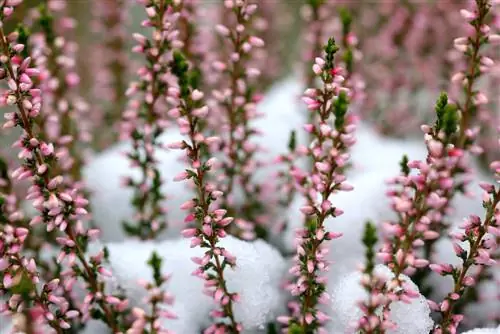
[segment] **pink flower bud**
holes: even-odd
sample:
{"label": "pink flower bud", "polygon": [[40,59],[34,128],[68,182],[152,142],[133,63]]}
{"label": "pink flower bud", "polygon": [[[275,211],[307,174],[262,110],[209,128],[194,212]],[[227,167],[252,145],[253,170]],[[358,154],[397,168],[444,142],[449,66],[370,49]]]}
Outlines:
{"label": "pink flower bud", "polygon": [[470,11],[465,9],[461,9],[460,12],[461,16],[465,19],[471,21],[475,19],[476,19],[477,16],[476,13]]}

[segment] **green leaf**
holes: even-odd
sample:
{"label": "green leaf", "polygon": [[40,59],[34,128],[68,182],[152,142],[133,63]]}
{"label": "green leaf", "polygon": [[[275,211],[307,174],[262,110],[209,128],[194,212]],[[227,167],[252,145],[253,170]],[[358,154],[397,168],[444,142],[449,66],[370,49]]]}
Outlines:
{"label": "green leaf", "polygon": [[400,164],[401,172],[405,175],[409,175],[410,173],[410,169],[408,166],[408,164],[409,160],[407,155],[405,153],[402,158],[400,162]]}
{"label": "green leaf", "polygon": [[163,282],[163,280],[161,272],[162,258],[158,255],[156,251],[153,251],[153,252],[150,258],[147,263],[152,269],[153,271],[153,276],[156,286],[160,286]]}
{"label": "green leaf", "polygon": [[294,152],[296,148],[296,131],[294,130],[293,129],[290,133],[289,141],[288,143],[288,147],[290,152]]}

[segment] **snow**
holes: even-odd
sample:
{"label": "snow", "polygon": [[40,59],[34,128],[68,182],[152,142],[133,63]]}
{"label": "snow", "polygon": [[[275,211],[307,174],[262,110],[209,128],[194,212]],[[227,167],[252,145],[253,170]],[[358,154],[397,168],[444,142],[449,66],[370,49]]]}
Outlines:
{"label": "snow", "polygon": [[500,326],[499,326],[495,328],[476,328],[463,333],[464,334],[500,334]]}
{"label": "snow", "polygon": [[[197,333],[202,328],[210,323],[209,312],[214,306],[212,299],[202,293],[203,287],[203,281],[197,277],[191,275],[197,266],[189,259],[194,256],[202,256],[203,250],[189,247],[189,240],[182,239],[165,241],[158,243],[134,241],[128,241],[121,243],[110,243],[106,245],[110,252],[111,269],[118,284],[127,292],[132,305],[141,305],[141,300],[144,295],[144,290],[135,283],[140,279],[152,280],[151,270],[146,263],[154,249],[163,259],[163,273],[172,273],[171,278],[165,288],[176,297],[172,310],[179,316],[178,320],[165,320],[165,327],[179,333]],[[228,237],[221,240],[221,245],[237,257],[237,266],[234,270],[226,269],[225,275],[229,290],[240,293],[241,301],[235,305],[235,317],[249,331],[265,328],[267,322],[271,321],[284,312],[284,294],[280,288],[280,284],[286,268],[284,260],[275,249],[263,241],[245,242],[232,237]]]}
{"label": "snow", "polygon": [[[358,270],[346,275],[334,285],[331,294],[332,319],[329,323],[328,333],[337,334],[354,333],[357,322],[362,317],[362,312],[359,308],[357,303],[367,298],[367,292],[360,286],[361,274]],[[400,301],[391,303],[390,320],[394,322],[398,327],[394,330],[389,330],[388,333],[397,334],[428,334],[434,324],[430,316],[430,309],[424,296],[421,295],[413,300],[408,304]],[[379,264],[375,269],[378,274],[389,278],[394,276],[388,267]],[[410,287],[418,292],[418,288],[407,276],[401,275],[405,282],[409,283]]]}
{"label": "snow", "polygon": [[[100,154],[84,168],[84,177],[87,185],[91,192],[91,207],[95,225],[101,229],[103,241],[123,241],[127,236],[122,228],[122,221],[133,218],[134,210],[130,203],[132,195],[131,189],[121,185],[122,178],[126,176],[137,178],[141,175],[137,168],[131,168],[129,160],[123,153],[129,151],[131,147],[129,141],[117,145]],[[170,236],[178,236],[185,214],[179,208],[181,204],[192,197],[184,182],[173,182],[173,177],[185,169],[185,165],[180,159],[184,153],[173,150],[157,150],[155,153],[159,163],[158,167],[161,172],[164,183],[161,191],[167,195],[166,207],[169,226],[167,230],[168,234],[164,233],[162,237]],[[161,142],[169,143],[183,139],[180,133],[172,130],[161,137]]]}
{"label": "snow", "polygon": [[11,332],[13,328],[12,321],[12,319],[6,315],[0,314],[0,334],[7,334]]}
{"label": "snow", "polygon": [[[140,174],[138,168],[131,168],[129,161],[122,153],[130,151],[131,147],[130,142],[122,142],[97,155],[84,169],[84,179],[91,192],[91,207],[95,225],[102,230],[102,241],[122,241],[127,237],[122,228],[121,222],[132,217],[134,211],[130,203],[132,192],[129,188],[122,187],[120,183],[124,176],[138,177]],[[303,123],[302,105],[298,98],[301,92],[301,87],[297,79],[289,79],[271,89],[258,106],[258,110],[264,116],[255,120],[254,126],[262,131],[262,136],[254,136],[255,143],[262,147],[263,151],[256,154],[256,160],[265,162],[266,166],[258,170],[254,177],[257,182],[270,186],[275,174],[278,169],[272,160],[277,156],[288,151],[288,140],[292,130],[297,130],[299,142],[305,142],[305,136],[301,128]],[[167,232],[160,236],[161,239],[178,237],[185,214],[178,208],[181,204],[192,197],[191,192],[184,182],[172,182],[173,177],[185,169],[187,165],[180,160],[184,153],[177,150],[156,150],[156,157],[159,163],[158,167],[165,183],[161,189],[167,197],[165,204],[167,211],[167,218],[170,224]],[[166,143],[182,140],[182,136],[174,126],[161,136],[160,141]],[[241,191],[235,189],[235,203],[242,203]],[[270,202],[274,193],[269,191],[264,193],[271,195]]]}

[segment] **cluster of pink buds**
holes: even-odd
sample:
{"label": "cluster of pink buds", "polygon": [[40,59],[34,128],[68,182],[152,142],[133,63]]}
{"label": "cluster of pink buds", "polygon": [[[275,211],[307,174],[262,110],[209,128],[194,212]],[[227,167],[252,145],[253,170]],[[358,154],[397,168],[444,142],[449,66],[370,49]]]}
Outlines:
{"label": "cluster of pink buds", "polygon": [[[57,155],[61,169],[60,173],[64,173],[75,182],[80,181],[81,177],[81,169],[84,162],[84,154],[82,154],[83,143],[88,143],[91,138],[90,132],[92,127],[88,114],[88,105],[78,94],[80,79],[76,69],[76,54],[78,50],[76,43],[68,38],[69,33],[63,34],[74,28],[74,22],[69,17],[64,17],[62,11],[66,5],[66,1],[50,2],[43,4],[33,11],[33,24],[41,25],[41,31],[27,36],[30,42],[26,46],[29,50],[36,68],[40,71],[38,78],[43,97],[42,112],[39,125],[43,130],[40,135],[43,140],[54,142],[59,148]],[[29,33],[20,30],[24,35]],[[26,58],[28,50],[24,50]]]}
{"label": "cluster of pink buds", "polygon": [[360,60],[362,56],[360,51],[357,47],[359,42],[356,33],[352,29],[353,16],[349,10],[345,8],[341,8],[340,13],[340,17],[342,25],[342,42],[341,47],[344,51],[341,58],[342,62],[341,65],[346,69],[344,86],[350,90],[350,98],[351,104],[355,109],[361,105],[365,97],[364,89],[365,87],[365,83],[363,79],[356,69],[357,65],[356,63]]}
{"label": "cluster of pink buds", "polygon": [[492,59],[485,56],[480,52],[481,48],[489,44],[500,44],[500,35],[490,33],[490,27],[486,24],[491,5],[489,0],[475,0],[476,7],[473,11],[462,9],[460,13],[470,26],[472,32],[469,36],[459,37],[454,40],[454,48],[463,53],[466,68],[455,73],[452,77],[451,81],[461,86],[460,92],[465,92],[464,100],[456,103],[461,113],[460,130],[460,137],[458,138],[457,145],[462,148],[466,146],[467,142],[466,131],[477,124],[477,115],[488,102],[487,96],[476,88],[476,84],[482,74],[489,72],[495,63]]}
{"label": "cluster of pink buds", "polygon": [[147,314],[143,309],[137,307],[132,309],[132,312],[135,317],[135,321],[132,323],[131,327],[127,332],[127,334],[173,334],[173,332],[163,328],[161,322],[162,319],[176,319],[177,317],[174,313],[164,307],[164,305],[172,305],[174,301],[174,297],[170,294],[162,290],[162,286],[170,279],[169,275],[162,275],[161,268],[162,260],[155,251],[151,257],[147,263],[152,267],[154,283],[142,280],[138,283],[149,292],[143,301],[146,304],[151,306],[151,313]]}
{"label": "cluster of pink buds", "polygon": [[[26,199],[31,201],[38,212],[30,222],[31,226],[44,224],[46,230],[62,234],[55,239],[62,249],[57,259],[61,264],[65,259],[69,268],[62,273],[63,281],[56,277],[42,289],[47,295],[48,300],[60,310],[62,315],[66,313],[68,303],[64,297],[58,295],[61,289],[68,291],[77,281],[78,277],[82,277],[87,284],[88,293],[80,311],[83,317],[88,317],[91,308],[99,307],[110,327],[118,331],[116,314],[113,306],[104,301],[104,283],[101,275],[109,275],[108,271],[102,267],[103,252],[88,260],[84,254],[85,244],[98,236],[98,230],[84,229],[82,221],[88,214],[85,208],[89,203],[79,192],[77,188],[72,187],[65,180],[64,176],[55,173],[61,170],[57,163],[56,150],[52,143],[45,142],[33,125],[40,119],[41,91],[35,87],[31,78],[39,74],[38,69],[30,67],[31,59],[20,56],[25,45],[18,44],[14,36],[6,36],[0,26],[0,58],[4,71],[1,76],[7,81],[9,88],[6,92],[3,101],[9,105],[15,105],[18,111],[6,114],[6,121],[3,128],[19,127],[23,130],[20,138],[14,146],[20,148],[19,158],[24,163],[12,173],[12,180],[30,180],[32,184],[28,191]],[[62,329],[70,326],[66,319],[62,322],[56,319],[53,313],[48,312],[43,315],[58,333],[62,333]]]}
{"label": "cluster of pink buds", "polygon": [[321,53],[321,49],[324,42],[323,38],[326,32],[325,22],[327,17],[331,14],[329,10],[328,2],[322,1],[309,0],[302,6],[301,11],[302,17],[306,24],[303,39],[306,46],[303,50],[302,58],[307,67],[305,69],[305,79],[306,87],[314,87],[317,74],[312,71],[311,67],[314,62],[314,58]]}
{"label": "cluster of pink buds", "polygon": [[178,38],[179,32],[175,26],[180,14],[171,6],[164,1],[139,0],[145,8],[148,18],[142,22],[142,26],[152,28],[152,40],[138,33],[132,35],[138,44],[132,50],[143,55],[147,63],[137,71],[140,78],[138,82],[132,82],[126,93],[129,96],[138,95],[130,100],[128,108],[123,115],[122,133],[123,137],[132,139],[132,151],[127,154],[133,166],[140,169],[141,175],[139,180],[128,178],[123,182],[134,190],[132,202],[136,209],[136,223],[124,222],[125,232],[143,239],[154,239],[167,225],[163,204],[165,197],[161,190],[162,183],[161,174],[157,167],[155,150],[162,149],[159,138],[169,123],[159,105],[168,101],[167,91],[169,83],[172,79],[168,72],[168,62],[171,49],[183,47]]}
{"label": "cluster of pink buds", "polygon": [[[100,129],[98,124],[116,130],[116,125],[121,118],[125,105],[125,92],[127,88],[127,76],[130,70],[127,64],[126,41],[127,34],[125,26],[127,22],[127,13],[131,2],[118,0],[92,0],[91,8],[93,19],[91,26],[93,35],[92,55],[85,66],[91,67],[96,70],[91,94],[94,101],[100,101],[93,104],[91,113],[92,122],[95,129]],[[117,131],[109,131],[111,134],[93,133],[94,139],[94,148],[103,149],[117,140]],[[103,30],[108,33],[102,34]]]}
{"label": "cluster of pink buds", "polygon": [[215,318],[220,318],[224,320],[213,324],[204,331],[208,334],[239,333],[243,327],[236,321],[233,311],[233,303],[239,300],[239,294],[229,292],[224,276],[224,268],[236,266],[236,258],[227,250],[219,245],[219,240],[227,235],[226,230],[234,218],[226,216],[227,211],[223,209],[213,209],[213,202],[222,196],[223,192],[217,189],[215,185],[208,182],[208,172],[214,168],[215,158],[210,158],[203,161],[202,150],[206,150],[211,146],[221,141],[218,137],[205,137],[200,131],[200,123],[203,122],[208,113],[208,106],[203,102],[204,94],[198,90],[193,88],[190,79],[191,75],[187,61],[182,54],[175,52],[171,65],[171,71],[178,79],[179,88],[176,95],[178,102],[174,109],[180,116],[177,121],[181,133],[189,137],[189,142],[183,141],[169,144],[170,148],[184,150],[191,166],[175,177],[174,181],[192,180],[195,186],[197,196],[181,205],[181,209],[189,211],[185,219],[186,223],[195,225],[182,231],[182,235],[187,238],[191,238],[191,247],[197,247],[208,248],[204,256],[200,258],[196,257],[192,259],[199,267],[193,274],[205,280],[205,293],[213,298],[221,309],[212,310],[211,315]]}
{"label": "cluster of pink buds", "polygon": [[[340,74],[342,70],[334,65],[334,55],[338,49],[333,39],[330,39],[325,47],[325,59],[317,57],[313,68],[314,72],[323,83],[323,87],[319,89],[307,89],[303,98],[308,108],[313,114],[314,124],[305,124],[305,130],[312,135],[313,140],[306,154],[313,160],[312,172],[308,173],[295,169],[293,174],[296,179],[299,190],[307,200],[307,204],[300,209],[306,217],[305,226],[297,231],[297,254],[294,259],[296,263],[290,270],[297,280],[288,287],[293,295],[299,298],[298,302],[290,304],[293,309],[292,317],[280,317],[279,321],[285,323],[291,330],[298,328],[307,333],[318,330],[322,332],[322,325],[328,320],[328,316],[318,309],[318,303],[324,303],[328,299],[325,290],[326,277],[320,273],[327,271],[329,265],[325,258],[328,251],[325,242],[341,236],[337,233],[327,231],[325,224],[326,220],[331,217],[337,217],[342,214],[342,210],[334,207],[331,202],[331,196],[338,191],[349,191],[354,188],[345,182],[346,178],[343,172],[349,157],[347,150],[355,142],[353,134],[355,129],[355,125],[347,124],[346,115],[349,103],[348,92],[342,85],[344,78]],[[334,123],[334,129],[328,124]]]}
{"label": "cluster of pink buds", "polygon": [[43,333],[43,327],[46,322],[60,331],[65,328],[69,328],[70,319],[77,317],[79,312],[69,308],[69,304],[64,298],[60,298],[57,289],[58,281],[43,285],[40,294],[35,287],[40,284],[40,272],[34,257],[23,255],[23,252],[29,244],[30,232],[23,214],[19,209],[16,195],[12,193],[11,182],[7,174],[7,165],[2,162],[0,169],[0,266],[0,296],[4,297],[5,303],[0,304],[0,313],[11,314],[17,314],[14,328],[19,331],[37,333]]}
{"label": "cluster of pink buds", "polygon": [[[440,237],[446,231],[448,227],[444,221],[454,195],[466,187],[468,181],[459,179],[460,175],[470,170],[466,152],[452,144],[457,136],[458,115],[456,106],[448,103],[447,95],[443,93],[437,101],[436,106],[437,121],[434,127],[422,126],[424,132],[428,155],[426,161],[408,160],[405,155],[401,163],[402,171],[400,175],[389,181],[395,187],[388,191],[391,201],[392,208],[398,216],[398,220],[386,222],[382,225],[385,236],[385,242],[378,255],[392,270],[395,275],[388,287],[387,293],[395,295],[397,300],[408,300],[416,295],[414,291],[406,289],[400,277],[402,273],[410,275],[417,271],[427,268],[434,241]],[[420,254],[417,250],[425,245],[428,253]],[[474,139],[474,131],[467,131],[471,143]],[[392,300],[387,300],[384,309],[388,309]]]}
{"label": "cluster of pink buds", "polygon": [[[431,302],[433,309],[439,311],[441,315],[441,321],[435,325],[433,333],[439,334],[444,333],[456,333],[458,325],[463,320],[463,315],[454,313],[455,306],[464,294],[468,287],[474,286],[476,282],[475,278],[471,275],[470,270],[473,266],[491,266],[497,263],[491,256],[498,248],[497,240],[500,236],[500,186],[486,183],[481,183],[480,186],[484,190],[483,197],[483,205],[486,211],[484,219],[474,215],[469,216],[460,227],[464,231],[452,234],[456,254],[462,261],[462,265],[455,266],[450,264],[430,264],[431,269],[442,276],[451,276],[454,281],[454,286],[453,291],[448,294],[443,301],[438,304]],[[496,177],[497,181],[500,180],[500,161],[494,161],[490,166]],[[467,242],[469,248],[468,252],[460,245]]]}
{"label": "cluster of pink buds", "polygon": [[255,224],[259,220],[258,213],[254,208],[264,204],[260,201],[262,186],[255,183],[253,175],[262,162],[257,161],[254,156],[259,147],[250,140],[259,132],[252,125],[252,119],[257,118],[256,105],[262,97],[255,93],[255,86],[261,73],[260,69],[250,66],[255,52],[264,46],[264,41],[260,38],[251,34],[251,22],[257,10],[257,5],[247,0],[225,0],[224,5],[224,11],[229,22],[227,26],[220,24],[215,27],[223,42],[225,59],[219,59],[213,62],[213,69],[221,75],[218,85],[212,92],[215,103],[212,121],[221,123],[216,126],[223,134],[219,149],[225,155],[221,162],[225,175],[218,180],[223,186],[221,190],[225,193],[224,203],[223,207],[237,210],[234,205],[234,199],[236,187],[240,186],[244,194],[246,206],[237,211],[242,217],[235,222],[234,227],[239,228],[234,233],[245,239],[252,239],[256,237]]}

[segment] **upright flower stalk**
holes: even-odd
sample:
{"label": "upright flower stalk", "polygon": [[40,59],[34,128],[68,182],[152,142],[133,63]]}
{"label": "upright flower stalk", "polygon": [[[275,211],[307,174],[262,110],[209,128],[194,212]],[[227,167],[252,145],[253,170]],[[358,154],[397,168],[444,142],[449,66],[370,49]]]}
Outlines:
{"label": "upright flower stalk", "polygon": [[494,64],[490,58],[482,56],[480,52],[481,48],[489,43],[500,43],[500,35],[490,34],[490,27],[486,24],[486,20],[491,7],[490,0],[475,0],[476,7],[473,12],[465,9],[461,9],[460,13],[473,29],[473,36],[461,37],[454,39],[454,45],[457,50],[463,52],[466,59],[466,69],[453,74],[452,81],[463,85],[464,96],[464,100],[456,103],[461,113],[460,128],[460,133],[456,143],[458,147],[464,148],[467,143],[467,139],[466,132],[472,127],[477,124],[476,117],[479,109],[483,105],[488,103],[488,99],[482,92],[478,91],[475,86],[482,73],[486,72]]}
{"label": "upright flower stalk", "polygon": [[[15,36],[8,37],[4,34],[2,21],[0,28],[0,57],[2,76],[7,82],[9,88],[3,96],[5,103],[17,107],[17,112],[7,113],[4,128],[20,127],[23,131],[21,137],[14,145],[20,149],[19,157],[23,164],[11,174],[13,181],[30,180],[31,184],[26,200],[31,200],[38,213],[31,221],[30,225],[44,224],[47,231],[58,231],[63,233],[56,239],[61,249],[57,262],[67,261],[69,266],[64,275],[45,284],[39,289],[38,275],[36,271],[36,263],[28,259],[27,286],[31,287],[25,293],[33,303],[23,307],[42,307],[45,311],[43,315],[47,322],[59,333],[70,327],[69,319],[80,314],[84,318],[89,317],[89,311],[103,318],[114,332],[120,331],[118,313],[127,300],[119,300],[115,303],[108,303],[107,298],[113,297],[104,292],[103,275],[110,275],[101,265],[104,252],[87,259],[84,250],[87,242],[96,238],[99,231],[91,229],[87,230],[83,227],[82,220],[88,215],[85,206],[89,203],[79,192],[77,188],[71,187],[65,181],[64,176],[54,173],[61,170],[56,157],[57,151],[52,143],[45,142],[34,126],[41,116],[40,110],[42,97],[40,89],[34,86],[32,78],[39,76],[39,69],[30,66],[31,58],[24,58],[19,54],[25,46],[16,42]],[[58,295],[62,285],[70,290],[79,277],[86,282],[87,294],[78,313],[68,309],[69,303],[64,297]],[[12,266],[4,278],[4,287],[16,287],[20,284],[19,273],[24,268],[18,264],[27,263],[19,258],[19,253],[10,257],[9,262]],[[24,228],[20,231],[13,231],[22,244],[30,230]],[[0,4],[0,12],[6,13],[9,2]],[[13,248],[20,250],[20,245]]]}
{"label": "upright flower stalk", "polygon": [[66,6],[66,1],[60,1],[55,5],[51,6],[50,2],[42,4],[38,7],[37,21],[42,30],[30,37],[33,59],[36,66],[40,71],[40,88],[44,97],[43,102],[43,113],[38,124],[44,130],[40,132],[42,139],[54,142],[59,146],[58,156],[61,173],[68,175],[67,179],[76,182],[81,181],[81,170],[84,162],[81,143],[90,141],[90,126],[88,120],[88,105],[78,94],[78,89],[80,78],[76,71],[75,48],[75,43],[57,32],[59,28],[64,31],[73,28],[68,18],[62,17],[60,11]]}
{"label": "upright flower stalk", "polygon": [[390,304],[395,300],[409,301],[417,295],[401,278],[401,274],[412,274],[418,269],[427,268],[430,259],[423,257],[417,250],[431,240],[436,240],[448,227],[443,223],[446,212],[454,195],[466,186],[466,182],[458,180],[457,175],[469,171],[467,153],[452,144],[458,134],[458,115],[456,106],[448,103],[447,95],[443,93],[436,103],[437,120],[434,127],[423,126],[428,154],[426,161],[409,160],[405,155],[401,163],[402,173],[389,182],[395,186],[387,192],[391,199],[391,205],[398,217],[398,221],[391,221],[383,223],[383,229],[385,233],[385,242],[378,255],[393,271],[394,277],[388,284],[385,291],[389,297],[385,300],[382,320],[375,329],[380,330],[386,330],[395,326],[388,320]]}
{"label": "upright flower stalk", "polygon": [[329,265],[325,258],[328,251],[326,241],[340,237],[340,234],[328,231],[325,225],[329,217],[337,217],[342,214],[342,210],[333,206],[331,200],[332,195],[339,191],[349,191],[354,188],[345,182],[346,178],[343,172],[349,158],[348,149],[354,142],[354,134],[355,126],[346,122],[346,116],[349,100],[348,96],[349,92],[342,85],[343,80],[342,69],[334,66],[334,56],[338,49],[333,39],[330,39],[324,49],[326,58],[317,58],[312,70],[323,83],[322,89],[308,88],[303,98],[309,109],[313,114],[314,123],[304,125],[305,130],[312,135],[313,140],[307,153],[314,163],[311,171],[307,173],[297,170],[294,176],[298,182],[299,189],[306,198],[308,203],[300,209],[306,216],[305,226],[297,232],[297,254],[294,259],[296,263],[290,270],[297,280],[289,287],[293,295],[299,298],[296,312],[290,317],[280,317],[280,321],[286,323],[291,331],[297,330],[301,333],[309,333],[321,330],[322,325],[328,320],[328,316],[318,310],[318,303],[325,302],[327,296],[325,291],[326,277],[320,274],[327,270]]}
{"label": "upright flower stalk", "polygon": [[[437,165],[437,172],[451,178],[443,180],[445,186],[449,183],[450,187],[441,186],[442,197],[446,200],[435,219],[431,221],[429,228],[442,236],[448,229],[448,224],[445,220],[448,211],[451,206],[451,202],[457,192],[467,192],[467,174],[471,172],[470,163],[467,161],[468,157],[483,153],[483,148],[477,145],[477,140],[480,136],[479,119],[479,112],[483,112],[488,101],[486,94],[476,89],[477,81],[488,73],[494,64],[493,60],[485,56],[482,48],[487,44],[492,43],[500,37],[489,33],[490,29],[485,23],[490,7],[488,1],[479,0],[474,3],[476,8],[474,12],[463,9],[459,12],[471,27],[471,36],[454,39],[454,45],[457,50],[463,52],[466,70],[453,75],[451,79],[452,83],[462,86],[462,94],[456,103],[460,116],[458,134],[451,136],[448,144],[453,144],[454,150],[450,162],[446,164]],[[434,250],[434,245],[437,239],[427,239],[424,245],[424,258],[430,260]],[[423,291],[430,288],[421,286],[429,270],[422,268],[413,279],[418,283]],[[435,107],[438,114],[438,124],[440,115],[439,104],[447,104],[442,98]],[[429,132],[429,128],[424,126],[424,130]],[[455,161],[456,157],[463,161]]]}
{"label": "upright flower stalk", "polygon": [[[500,186],[486,183],[481,183],[480,186],[484,190],[483,199],[483,205],[486,211],[484,219],[474,215],[472,215],[465,220],[461,226],[464,231],[453,234],[454,244],[454,248],[458,257],[462,259],[462,265],[454,266],[450,264],[432,264],[431,269],[439,274],[443,276],[451,276],[454,282],[453,291],[451,291],[439,305],[434,305],[441,315],[441,319],[435,326],[433,332],[437,334],[446,333],[456,333],[458,325],[463,320],[463,315],[455,314],[455,307],[466,291],[468,287],[474,286],[477,282],[469,272],[472,266],[491,266],[497,262],[490,257],[496,250],[498,246],[495,239],[500,236]],[[495,175],[497,182],[500,181],[500,161],[494,161],[490,166]],[[466,242],[470,249],[467,251],[460,246],[460,242]]]}
{"label": "upright flower stalk", "polygon": [[305,81],[306,87],[315,87],[315,82],[317,75],[312,69],[314,62],[314,58],[321,53],[321,49],[324,42],[322,39],[325,33],[324,15],[322,15],[322,10],[329,4],[325,4],[325,0],[307,0],[304,9],[306,24],[306,29],[304,38],[308,45],[308,49],[306,49],[306,54],[303,55],[304,61],[307,66],[305,74]]}
{"label": "upright flower stalk", "polygon": [[131,334],[135,333],[139,334],[173,334],[173,332],[166,329],[161,325],[160,319],[177,319],[176,315],[172,312],[164,307],[164,305],[172,305],[174,301],[174,297],[170,294],[164,291],[162,287],[168,280],[170,276],[161,274],[162,260],[156,252],[153,252],[148,262],[153,272],[153,282],[141,281],[139,283],[148,293],[144,301],[151,306],[151,311],[148,315],[143,309],[135,307],[132,311],[133,314],[136,318],[130,329],[127,333]]}
{"label": "upright flower stalk", "polygon": [[158,168],[154,150],[162,149],[159,138],[164,131],[167,124],[166,115],[158,108],[161,98],[165,99],[168,86],[168,58],[169,52],[172,48],[181,47],[182,43],[177,40],[178,33],[175,24],[180,15],[173,8],[169,1],[147,0],[138,1],[144,5],[148,18],[142,22],[143,26],[152,28],[152,40],[136,32],[133,36],[138,43],[133,50],[138,53],[144,55],[147,64],[138,70],[139,81],[132,83],[127,91],[128,96],[137,95],[130,102],[128,108],[123,114],[122,136],[132,138],[132,151],[127,154],[133,167],[139,167],[141,175],[139,181],[128,177],[124,183],[135,191],[131,202],[136,210],[135,222],[124,222],[125,231],[131,235],[144,239],[153,239],[167,227],[163,205],[165,196],[161,190],[162,183],[161,174]]}
{"label": "upright flower stalk", "polygon": [[[125,93],[127,88],[127,77],[130,71],[127,67],[126,40],[127,33],[125,27],[127,18],[128,0],[92,0],[91,8],[94,21],[93,23],[94,29],[92,36],[97,42],[92,45],[92,68],[99,68],[92,81],[92,96],[100,103],[97,107],[94,103],[91,115],[96,130],[100,133],[93,132],[94,148],[101,150],[118,140],[118,131],[112,131],[108,134],[102,133],[102,126],[115,130],[121,118],[126,105]],[[110,33],[101,33],[105,31]]]}
{"label": "upright flower stalk", "polygon": [[181,116],[177,120],[181,133],[188,136],[189,140],[169,144],[170,149],[184,149],[191,167],[175,177],[174,181],[190,180],[194,183],[196,191],[196,197],[183,204],[180,208],[191,211],[185,218],[185,223],[195,222],[195,227],[190,227],[182,231],[182,235],[187,238],[191,238],[191,247],[201,247],[207,249],[204,256],[200,258],[196,257],[191,259],[200,266],[193,274],[205,280],[205,294],[212,297],[220,308],[210,312],[212,316],[219,320],[206,329],[204,333],[238,333],[242,331],[242,326],[235,319],[233,308],[233,303],[239,301],[239,294],[229,292],[224,275],[225,268],[236,266],[236,258],[227,250],[219,245],[219,241],[227,235],[226,230],[233,220],[232,216],[227,218],[225,209],[213,209],[213,203],[224,194],[207,180],[208,174],[214,167],[215,158],[205,159],[203,152],[208,150],[208,146],[220,141],[219,137],[205,137],[199,130],[200,124],[208,114],[208,108],[203,101],[204,93],[192,88],[192,82],[193,74],[182,54],[175,52],[171,67],[172,72],[178,79],[179,88],[177,92],[173,92],[173,97],[178,99],[177,109]]}
{"label": "upright flower stalk", "polygon": [[252,177],[256,169],[261,163],[255,160],[254,154],[259,148],[251,140],[258,132],[252,125],[252,121],[256,116],[256,104],[260,98],[254,91],[254,84],[260,75],[260,70],[249,65],[255,49],[264,47],[264,42],[261,38],[251,35],[249,31],[251,21],[257,10],[257,5],[253,4],[246,0],[239,1],[233,0],[224,0],[225,12],[231,22],[231,26],[217,25],[216,30],[222,38],[224,59],[219,59],[213,63],[213,68],[221,74],[219,85],[213,90],[212,94],[217,103],[217,113],[214,119],[223,121],[221,149],[225,156],[221,163],[226,178],[221,180],[223,184],[222,192],[226,193],[224,207],[228,209],[237,209],[234,205],[235,188],[240,185],[245,197],[245,206],[237,212],[246,220],[238,219],[236,227],[240,229],[234,233],[246,239],[255,239],[256,215],[262,203],[259,201],[261,186],[257,185]]}
{"label": "upright flower stalk", "polygon": [[363,311],[363,315],[358,323],[357,328],[361,333],[377,333],[374,331],[380,324],[380,319],[377,314],[377,310],[383,303],[385,298],[384,293],[385,289],[385,280],[375,272],[375,247],[378,240],[376,227],[370,222],[366,223],[362,241],[366,248],[365,259],[366,257],[366,262],[363,268],[362,273],[361,284],[368,294],[367,300],[361,301],[359,305],[360,309]]}

